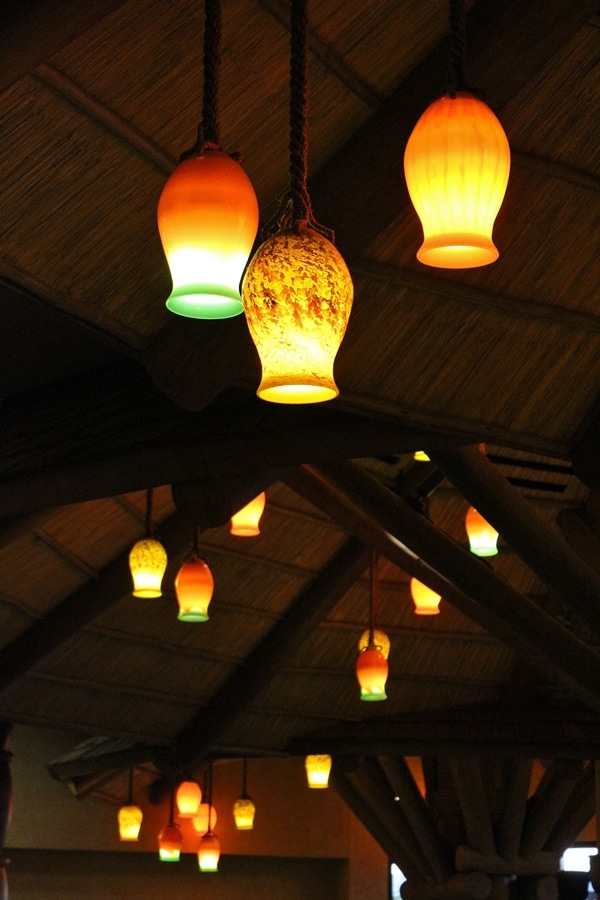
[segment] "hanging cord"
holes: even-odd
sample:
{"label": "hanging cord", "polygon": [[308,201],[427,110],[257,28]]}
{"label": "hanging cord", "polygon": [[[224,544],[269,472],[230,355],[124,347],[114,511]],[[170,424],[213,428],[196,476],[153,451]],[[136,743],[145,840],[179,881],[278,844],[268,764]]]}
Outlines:
{"label": "hanging cord", "polygon": [[170,826],[175,824],[174,819],[174,812],[175,790],[173,785],[170,792],[170,804],[169,821],[168,823]]}
{"label": "hanging cord", "polygon": [[247,758],[243,758],[243,775],[242,798],[244,799],[248,799],[247,790]]}
{"label": "hanging cord", "polygon": [[465,15],[465,0],[449,0],[449,23],[450,27],[449,44],[448,75],[447,90],[449,95],[454,99],[458,92],[467,90],[464,68],[466,40]]}
{"label": "hanging cord", "polygon": [[153,517],[153,502],[154,498],[153,493],[153,489],[149,488],[147,491],[146,516],[146,538],[154,538]]}
{"label": "hanging cord", "polygon": [[127,805],[130,806],[133,804],[133,769],[131,766],[129,770],[128,793],[128,798]]}
{"label": "hanging cord", "polygon": [[375,550],[372,550],[371,556],[370,577],[371,581],[370,586],[369,626],[369,646],[374,645],[374,635],[377,612],[377,558]]}
{"label": "hanging cord", "polygon": [[193,554],[195,558],[200,558],[199,542],[199,537],[200,529],[196,526],[194,530],[193,541]]}
{"label": "hanging cord", "polygon": [[220,127],[218,111],[221,30],[221,7],[220,0],[205,0],[205,17],[203,55],[203,94],[202,119],[198,127],[196,143],[180,157],[180,162],[190,157],[200,155],[207,150],[221,151],[220,136]]}
{"label": "hanging cord", "polygon": [[207,787],[208,807],[208,827],[207,834],[212,834],[211,817],[212,819],[212,793],[213,771],[213,766],[212,761],[209,764],[208,770],[205,774]]}

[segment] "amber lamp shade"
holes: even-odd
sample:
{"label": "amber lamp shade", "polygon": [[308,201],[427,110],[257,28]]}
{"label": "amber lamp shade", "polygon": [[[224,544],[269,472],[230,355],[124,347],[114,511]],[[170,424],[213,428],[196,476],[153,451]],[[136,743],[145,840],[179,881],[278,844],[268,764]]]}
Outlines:
{"label": "amber lamp shade", "polygon": [[233,812],[236,829],[241,830],[248,830],[253,829],[254,825],[255,810],[255,806],[250,797],[242,796],[235,801],[233,808]]}
{"label": "amber lamp shade", "polygon": [[206,562],[197,556],[182,565],[175,579],[175,590],[179,608],[178,619],[187,622],[204,622],[208,620],[208,607],[212,597],[214,586],[214,580],[211,572]]}
{"label": "amber lamp shade", "polygon": [[231,517],[230,533],[237,536],[246,537],[257,536],[260,532],[259,525],[261,517],[265,507],[266,499],[266,494],[263,492],[256,497]]}
{"label": "amber lamp shade", "polygon": [[187,158],[177,166],[165,184],[158,205],[158,229],[171,272],[173,288],[166,305],[170,311],[183,316],[200,319],[223,319],[241,314],[243,309],[239,288],[241,278],[257,232],[259,215],[258,204],[252,184],[240,165],[224,152],[208,150],[200,155]]}
{"label": "amber lamp shade", "polygon": [[471,552],[480,557],[489,557],[497,555],[498,551],[497,547],[498,533],[483,517],[476,509],[471,506],[466,515],[465,524]]}
{"label": "amber lamp shade", "polygon": [[152,538],[144,538],[136,543],[131,550],[129,556],[129,566],[133,581],[133,596],[144,598],[156,598],[162,596],[161,583],[167,564],[167,553],[160,542]]}
{"label": "amber lamp shade", "polygon": [[414,578],[410,580],[410,588],[411,594],[415,607],[415,613],[419,615],[432,615],[439,614],[439,604],[442,596],[435,592],[426,585]]}
{"label": "amber lamp shade", "polygon": [[361,690],[360,699],[367,701],[379,701],[387,699],[385,691],[385,686],[389,670],[387,661],[381,651],[375,644],[371,643],[359,655],[356,665],[356,675]]}
{"label": "amber lamp shade", "polygon": [[331,770],[332,762],[331,756],[326,754],[321,754],[317,755],[308,755],[305,759],[305,766],[309,788],[322,789],[327,788],[329,776]]}
{"label": "amber lamp shade", "polygon": [[[390,640],[387,634],[382,629],[374,628],[372,638],[372,643],[379,649],[386,660],[388,659],[390,648]],[[358,650],[362,653],[369,645],[371,637],[370,629],[366,629],[361,636],[358,643]]]}
{"label": "amber lamp shade", "polygon": [[129,804],[121,807],[118,812],[119,840],[130,842],[138,841],[143,816],[142,811],[136,804]]}
{"label": "amber lamp shade", "polygon": [[462,92],[453,96],[445,95],[430,105],[418,121],[407,143],[404,158],[405,175],[410,197],[423,226],[424,241],[416,256],[425,265],[446,268],[468,268],[481,266],[494,262],[500,255],[492,239],[492,229],[506,190],[510,167],[510,150],[507,138],[498,119],[487,105],[471,94]]}
{"label": "amber lamp shade", "polygon": [[159,858],[163,861],[179,861],[180,855],[183,842],[181,831],[178,825],[171,821],[165,827],[159,836]]}
{"label": "amber lamp shade", "polygon": [[299,226],[298,230],[284,229],[267,239],[258,250],[249,265],[243,280],[242,295],[248,327],[262,363],[262,377],[257,393],[264,400],[286,404],[304,404],[325,401],[336,397],[339,392],[333,373],[334,360],[345,333],[353,301],[353,284],[346,264],[334,245],[322,235],[309,227]]}
{"label": "amber lamp shade", "polygon": [[214,807],[203,801],[200,805],[196,814],[193,818],[193,826],[195,831],[201,835],[209,831],[209,810],[210,812],[210,824],[211,828],[216,825],[217,819],[217,813]]}
{"label": "amber lamp shade", "polygon": [[197,814],[202,798],[202,792],[200,787],[195,781],[184,781],[178,786],[175,797],[179,816],[181,818],[192,818]]}
{"label": "amber lamp shade", "polygon": [[205,872],[214,872],[218,871],[218,863],[220,855],[220,844],[215,834],[211,831],[203,835],[200,841],[198,852],[198,862],[200,871]]}
{"label": "amber lamp shade", "polygon": [[415,461],[424,462],[429,462],[430,458],[425,451],[419,450],[414,453],[413,457]]}

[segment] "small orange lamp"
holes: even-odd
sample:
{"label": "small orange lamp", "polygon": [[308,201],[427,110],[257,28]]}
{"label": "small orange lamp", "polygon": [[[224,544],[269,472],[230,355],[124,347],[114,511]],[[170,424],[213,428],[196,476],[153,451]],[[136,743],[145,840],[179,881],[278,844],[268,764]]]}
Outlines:
{"label": "small orange lamp", "polygon": [[191,819],[197,814],[202,798],[202,792],[200,786],[194,781],[188,780],[180,783],[176,792],[176,801],[179,817]]}
{"label": "small orange lamp", "polygon": [[265,507],[266,499],[266,493],[262,492],[232,516],[230,524],[230,533],[237,536],[246,537],[257,536],[260,532],[259,523]]}
{"label": "small orange lamp", "polygon": [[480,557],[489,557],[497,555],[498,551],[497,547],[498,533],[483,517],[474,507],[470,507],[466,515],[465,525],[471,552]]}
{"label": "small orange lamp", "polygon": [[208,607],[212,598],[214,587],[214,580],[207,562],[199,556],[198,547],[197,531],[195,532],[193,557],[181,566],[175,580],[175,591],[179,607],[178,619],[187,622],[204,622],[209,620]]}
{"label": "small orange lamp", "polygon": [[200,835],[204,834],[208,831],[209,823],[209,816],[212,826],[216,826],[217,820],[217,812],[214,806],[210,806],[208,802],[202,802],[199,806],[198,811],[193,818],[193,826],[196,833]]}
{"label": "small orange lamp", "polygon": [[307,778],[309,788],[318,789],[323,789],[328,787],[328,782],[332,764],[331,756],[326,754],[315,754],[306,756],[305,761],[305,767]]}
{"label": "small orange lamp", "polygon": [[208,830],[201,838],[198,851],[198,863],[200,871],[205,872],[218,872],[218,863],[220,856],[220,843],[217,837],[212,830]]}
{"label": "small orange lamp", "polygon": [[183,842],[180,826],[174,820],[174,793],[172,789],[170,797],[170,813],[168,822],[161,832],[158,839],[159,847],[159,857],[161,861],[179,861]]}
{"label": "small orange lamp", "polygon": [[119,840],[123,841],[130,842],[138,841],[143,815],[142,811],[139,806],[133,803],[133,769],[129,770],[129,782],[128,799],[126,804],[120,807],[118,814]]}
{"label": "small orange lamp", "polygon": [[415,613],[418,615],[432,615],[439,614],[439,605],[441,596],[424,584],[415,578],[411,578],[410,585],[411,594],[415,607]]}
{"label": "small orange lamp", "polygon": [[383,652],[381,647],[376,644],[376,630],[375,626],[377,607],[377,587],[376,554],[372,550],[370,572],[370,596],[368,641],[365,647],[360,651],[356,664],[356,675],[360,688],[360,699],[367,701],[379,701],[387,699],[385,691],[385,686],[389,670],[387,659]]}
{"label": "small orange lamp", "polygon": [[144,598],[156,598],[162,596],[161,582],[167,565],[167,554],[161,543],[154,538],[152,519],[153,492],[151,488],[147,492],[146,527],[146,536],[132,547],[129,556],[129,567],[133,582],[133,596]]}

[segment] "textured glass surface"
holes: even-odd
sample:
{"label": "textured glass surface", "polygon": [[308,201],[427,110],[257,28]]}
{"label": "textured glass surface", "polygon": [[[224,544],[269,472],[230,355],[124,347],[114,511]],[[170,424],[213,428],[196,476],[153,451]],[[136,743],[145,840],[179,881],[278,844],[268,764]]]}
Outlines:
{"label": "textured glass surface", "polygon": [[167,554],[160,542],[149,537],[136,542],[129,555],[129,563],[134,585],[133,595],[138,597],[151,598],[162,596],[161,583],[167,564]]}
{"label": "textured glass surface", "polygon": [[135,805],[125,805],[119,809],[118,815],[119,835],[121,841],[137,841],[139,837],[139,833],[143,816],[140,808]]}
{"label": "textured glass surface", "polygon": [[254,827],[255,806],[252,800],[248,797],[241,797],[234,802],[233,813],[237,830],[248,830]]}
{"label": "textured glass surface", "polygon": [[323,754],[319,755],[309,755],[305,758],[305,762],[308,784],[310,788],[326,788],[328,785],[328,781],[332,763],[331,756]]}
{"label": "textured glass surface", "polygon": [[[385,659],[387,659],[389,655],[390,645],[390,640],[387,634],[383,630],[375,628],[373,632],[373,643],[381,652]],[[369,644],[370,631],[367,628],[360,637],[358,647],[360,653],[367,648]]]}

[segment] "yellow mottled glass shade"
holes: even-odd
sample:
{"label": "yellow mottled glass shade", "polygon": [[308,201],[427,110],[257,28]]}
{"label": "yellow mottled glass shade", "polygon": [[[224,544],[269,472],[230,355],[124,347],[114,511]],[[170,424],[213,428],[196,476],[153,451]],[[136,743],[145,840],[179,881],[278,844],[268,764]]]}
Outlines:
{"label": "yellow mottled glass shade", "polygon": [[[375,628],[373,632],[373,643],[381,652],[385,659],[388,659],[390,648],[390,640],[387,634],[383,630]],[[364,631],[359,640],[358,647],[360,653],[367,648],[369,644],[370,633],[369,629]]]}
{"label": "yellow mottled glass shade", "polygon": [[470,551],[475,555],[482,557],[489,557],[497,555],[498,551],[497,547],[498,533],[483,517],[479,512],[471,506],[466,515],[465,524],[470,546]]}
{"label": "yellow mottled glass shade", "polygon": [[239,830],[249,830],[254,828],[255,805],[250,797],[241,797],[234,802],[233,811],[236,828]]}
{"label": "yellow mottled glass shade", "polygon": [[315,788],[320,789],[328,787],[328,781],[332,763],[331,755],[322,754],[320,755],[308,755],[305,759],[305,763],[308,785],[311,788]]}
{"label": "yellow mottled glass shade", "polygon": [[250,333],[258,351],[262,366],[262,379],[257,392],[263,400],[288,404],[313,403],[332,399],[339,393],[333,374],[334,360],[345,332],[353,301],[353,285],[347,266],[334,245],[319,233],[308,227],[299,227],[298,231],[287,229],[278,232],[262,244],[249,265],[242,284],[242,299]]}
{"label": "yellow mottled glass shade", "polygon": [[118,812],[119,837],[121,841],[138,841],[141,824],[143,816],[142,811],[137,805],[132,804],[122,806]]}
{"label": "yellow mottled glass shade", "polygon": [[218,863],[220,855],[220,844],[215,834],[210,832],[202,836],[198,851],[198,857],[199,869],[204,872],[214,872],[218,871]]}
{"label": "yellow mottled glass shade", "polygon": [[419,615],[434,615],[439,613],[439,605],[441,596],[424,584],[415,578],[411,578],[410,587],[411,594],[415,607],[415,613]]}
{"label": "yellow mottled glass shade", "polygon": [[492,263],[500,255],[492,239],[492,229],[506,190],[510,167],[510,148],[502,126],[490,107],[469,93],[457,93],[455,97],[443,96],[428,107],[417,123],[407,143],[404,158],[405,177],[412,202],[421,220],[424,234],[424,241],[416,256],[423,263],[434,267],[455,268],[470,268]]}
{"label": "yellow mottled glass shade", "polygon": [[144,538],[136,543],[131,550],[129,556],[129,564],[134,586],[133,595],[137,597],[154,598],[162,596],[161,583],[167,564],[167,555],[165,549],[159,541],[151,538]]}

